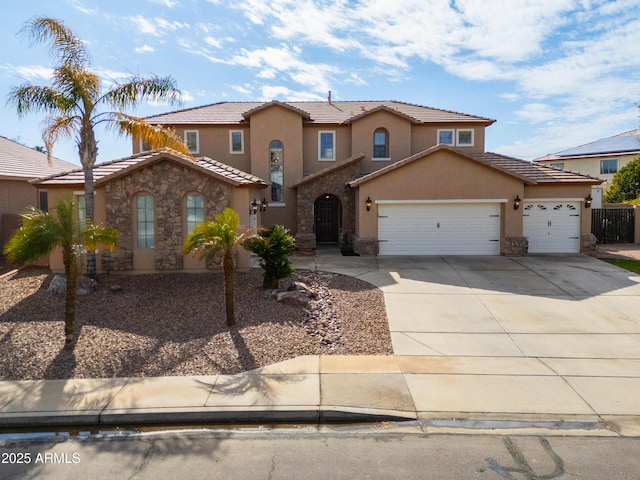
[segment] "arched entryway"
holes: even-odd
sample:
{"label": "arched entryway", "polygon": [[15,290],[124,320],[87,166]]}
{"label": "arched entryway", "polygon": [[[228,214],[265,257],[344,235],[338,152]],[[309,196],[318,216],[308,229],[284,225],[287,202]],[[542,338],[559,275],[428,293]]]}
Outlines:
{"label": "arched entryway", "polygon": [[342,209],[340,200],[334,194],[323,194],[316,199],[314,205],[314,220],[316,240],[316,244],[337,244],[339,241],[339,236],[341,224]]}

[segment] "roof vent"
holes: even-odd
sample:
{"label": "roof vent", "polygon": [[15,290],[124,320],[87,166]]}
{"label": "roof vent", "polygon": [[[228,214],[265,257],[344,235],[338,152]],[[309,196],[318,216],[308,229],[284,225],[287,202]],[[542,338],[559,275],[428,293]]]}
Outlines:
{"label": "roof vent", "polygon": [[330,106],[332,103],[332,92],[330,89],[328,92],[328,102]]}

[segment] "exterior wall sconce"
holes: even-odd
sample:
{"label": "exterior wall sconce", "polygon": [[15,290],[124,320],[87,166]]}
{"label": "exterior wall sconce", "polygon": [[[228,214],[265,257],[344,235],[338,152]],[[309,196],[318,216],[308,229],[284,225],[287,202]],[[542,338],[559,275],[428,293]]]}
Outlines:
{"label": "exterior wall sconce", "polygon": [[587,209],[591,207],[592,201],[593,200],[591,194],[588,194],[588,195],[585,200],[585,208]]}
{"label": "exterior wall sconce", "polygon": [[520,195],[516,195],[513,206],[514,210],[518,210],[520,207],[521,200],[519,196]]}
{"label": "exterior wall sconce", "polygon": [[263,198],[263,199],[259,204],[255,198],[254,198],[253,202],[250,205],[250,211],[249,213],[254,215],[257,214],[258,210],[262,212],[266,211],[267,207],[267,203],[266,198]]}
{"label": "exterior wall sconce", "polygon": [[368,196],[366,200],[365,199],[366,210],[369,211],[371,210],[372,204],[373,202],[369,196]]}

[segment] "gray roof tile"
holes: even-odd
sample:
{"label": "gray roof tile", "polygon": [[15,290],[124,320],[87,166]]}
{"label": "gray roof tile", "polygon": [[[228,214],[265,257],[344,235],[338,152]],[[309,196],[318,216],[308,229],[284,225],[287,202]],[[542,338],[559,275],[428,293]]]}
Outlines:
{"label": "gray roof tile", "polygon": [[12,178],[29,180],[40,177],[59,173],[72,170],[79,167],[78,166],[51,156],[50,164],[47,159],[47,155],[8,139],[0,135],[0,177],[5,178]]}

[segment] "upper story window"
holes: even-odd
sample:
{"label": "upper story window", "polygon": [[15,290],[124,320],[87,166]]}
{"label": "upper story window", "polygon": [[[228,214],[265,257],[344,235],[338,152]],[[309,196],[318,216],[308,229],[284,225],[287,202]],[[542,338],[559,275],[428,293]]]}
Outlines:
{"label": "upper story window", "polygon": [[551,163],[550,166],[554,168],[560,169],[564,169],[565,165],[565,163],[564,162],[560,162],[558,163]]}
{"label": "upper story window", "polygon": [[186,197],[186,218],[187,220],[186,225],[187,229],[186,233],[189,235],[194,231],[195,227],[202,223],[204,220],[204,200],[202,195],[198,194],[188,194]]}
{"label": "upper story window", "polygon": [[283,155],[284,151],[283,144],[280,140],[275,140],[270,143],[270,170],[271,192],[271,202],[280,203],[284,203],[284,157]]}
{"label": "upper story window", "polygon": [[438,139],[438,144],[442,144],[454,146],[454,130],[450,129],[448,130],[439,130],[437,131]]}
{"label": "upper story window", "polygon": [[230,154],[244,154],[244,131],[240,130],[230,130],[229,134]]}
{"label": "upper story window", "polygon": [[439,129],[437,132],[438,144],[466,147],[474,145],[474,129]]}
{"label": "upper story window", "polygon": [[86,198],[84,192],[75,194],[77,211],[77,222],[78,230],[81,234],[84,230],[86,222]]}
{"label": "upper story window", "polygon": [[459,129],[455,131],[457,135],[456,142],[456,146],[474,146],[474,129]]}
{"label": "upper story window", "polygon": [[616,159],[608,159],[606,160],[601,160],[600,163],[600,174],[613,174],[617,173],[618,169],[618,160]]}
{"label": "upper story window", "polygon": [[137,226],[137,246],[141,249],[153,249],[155,244],[154,225],[154,201],[152,196],[148,194],[141,194],[136,197],[137,216],[136,214]]}
{"label": "upper story window", "polygon": [[192,154],[197,154],[200,152],[199,147],[199,130],[185,130],[184,135],[184,139],[185,143]]}
{"label": "upper story window", "polygon": [[388,131],[383,128],[378,128],[374,133],[373,158],[376,159],[389,159],[389,138]]}
{"label": "upper story window", "polygon": [[319,150],[318,157],[320,161],[333,161],[336,159],[335,152],[335,131],[318,131],[318,140]]}

